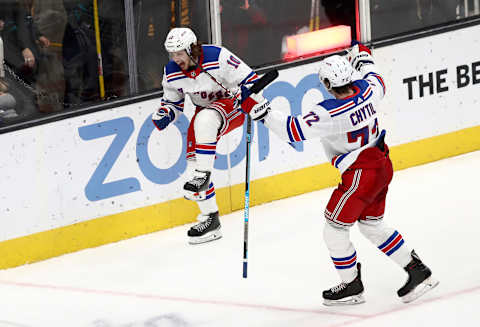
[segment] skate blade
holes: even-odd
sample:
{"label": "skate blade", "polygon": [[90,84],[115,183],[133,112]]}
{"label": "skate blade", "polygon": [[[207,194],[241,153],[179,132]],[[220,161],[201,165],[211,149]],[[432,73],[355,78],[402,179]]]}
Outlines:
{"label": "skate blade", "polygon": [[327,306],[338,306],[353,305],[360,304],[365,302],[365,300],[363,296],[363,293],[356,295],[344,298],[345,299],[336,300],[332,300],[324,299],[323,305]]}
{"label": "skate blade", "polygon": [[189,244],[196,245],[196,244],[200,244],[216,240],[221,238],[222,236],[220,229],[221,228],[217,229],[217,230],[209,232],[204,235],[200,237],[189,237]]}
{"label": "skate blade", "polygon": [[409,293],[402,297],[401,296],[401,301],[405,303],[409,303],[415,300],[434,288],[439,284],[439,281],[433,278],[434,277],[429,277],[424,281],[420,284],[413,290]]}

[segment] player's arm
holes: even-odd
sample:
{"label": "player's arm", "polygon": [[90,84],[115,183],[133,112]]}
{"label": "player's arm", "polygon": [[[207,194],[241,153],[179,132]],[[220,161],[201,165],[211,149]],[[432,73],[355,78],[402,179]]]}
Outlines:
{"label": "player's arm", "polygon": [[270,129],[282,139],[288,142],[297,142],[309,139],[322,137],[333,134],[338,128],[325,110],[320,106],[315,107],[310,111],[301,115],[293,116],[287,114],[280,108],[276,108],[267,100],[258,94],[252,94],[251,98],[255,100],[256,104],[250,109],[249,113],[253,120],[257,121],[261,121]]}
{"label": "player's arm", "polygon": [[164,74],[162,84],[164,93],[161,102],[160,106],[152,115],[152,120],[157,129],[162,130],[166,128],[170,123],[174,123],[183,112],[185,98],[183,93],[176,89],[171,86],[166,79],[166,74],[164,70]]}
{"label": "player's arm", "polygon": [[259,79],[258,75],[244,62],[237,56],[225,48],[222,48],[221,52],[219,56],[220,65],[225,71],[224,76],[228,77],[227,83],[229,87],[236,88],[243,86],[250,87],[253,83]]}
{"label": "player's arm", "polygon": [[363,79],[367,80],[368,83],[372,86],[374,98],[375,96],[378,100],[382,99],[385,94],[385,85],[383,79],[379,73],[372,56],[370,49],[362,44],[355,41],[355,45],[351,49],[347,55],[347,58],[355,69],[359,72]]}

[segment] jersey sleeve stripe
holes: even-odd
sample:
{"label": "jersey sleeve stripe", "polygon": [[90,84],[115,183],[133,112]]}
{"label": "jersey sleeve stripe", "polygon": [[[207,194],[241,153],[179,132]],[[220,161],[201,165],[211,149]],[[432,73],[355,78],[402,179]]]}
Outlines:
{"label": "jersey sleeve stripe", "polygon": [[335,156],[332,160],[332,165],[337,168],[338,168],[338,166],[343,159],[349,154],[347,153],[345,154],[343,154],[339,156]]}
{"label": "jersey sleeve stripe", "polygon": [[175,107],[178,110],[183,112],[184,108],[184,99],[182,99],[178,101],[174,102],[175,101],[170,101],[162,99],[161,104],[164,105],[171,105]]}
{"label": "jersey sleeve stripe", "polygon": [[291,142],[295,142],[295,141],[292,135],[290,127],[292,117],[290,115],[287,119],[286,127],[287,131],[290,141]]}
{"label": "jersey sleeve stripe", "polygon": [[372,72],[370,72],[364,76],[364,79],[370,76],[372,76],[376,78],[379,82],[381,85],[383,89],[384,95],[386,91],[386,87],[383,79],[379,74]]}
{"label": "jersey sleeve stripe", "polygon": [[251,83],[258,78],[258,75],[253,71],[251,71],[239,84],[239,86],[244,85],[250,83]]}
{"label": "jersey sleeve stripe", "polygon": [[183,79],[188,77],[186,76],[181,76],[173,78],[169,78],[167,75],[167,82],[174,82],[172,81]]}
{"label": "jersey sleeve stripe", "polygon": [[375,74],[374,76],[375,76],[382,86],[384,94],[385,94],[386,90],[386,89],[383,79],[380,75]]}
{"label": "jersey sleeve stripe", "polygon": [[255,73],[252,77],[247,80],[245,84],[249,84],[254,83],[257,79],[258,81],[258,75],[256,74]]}
{"label": "jersey sleeve stripe", "polygon": [[362,96],[364,99],[368,98],[368,97],[372,91],[371,87],[369,86],[362,95]]}
{"label": "jersey sleeve stripe", "polygon": [[297,118],[294,119],[295,125],[301,140],[305,140],[305,138],[302,130],[300,126],[300,124]]}
{"label": "jersey sleeve stripe", "polygon": [[298,142],[303,140],[299,131],[297,127],[299,127],[297,119],[293,117],[289,117],[288,119],[288,123],[287,128],[289,136],[291,140],[291,142]]}

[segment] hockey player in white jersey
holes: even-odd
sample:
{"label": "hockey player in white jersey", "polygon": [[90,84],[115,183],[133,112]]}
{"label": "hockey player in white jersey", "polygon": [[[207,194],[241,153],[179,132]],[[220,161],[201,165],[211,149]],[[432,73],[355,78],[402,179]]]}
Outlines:
{"label": "hockey player in white jersey", "polygon": [[[294,142],[319,137],[332,164],[340,170],[342,180],[332,195],[325,211],[324,239],[332,260],[341,280],[340,284],[323,292],[324,305],[354,304],[364,302],[360,267],[356,251],[349,237],[349,229],[357,222],[361,233],[408,273],[408,281],[396,292],[403,302],[412,301],[439,284],[431,275],[431,270],[422,262],[414,251],[408,248],[399,232],[384,223],[383,218],[388,187],[393,175],[393,170],[388,147],[384,142],[385,130],[380,130],[377,112],[380,108],[379,103],[385,93],[384,81],[378,73],[369,49],[361,44],[356,44],[345,58],[337,55],[331,56],[320,62],[319,77],[334,98],[325,100],[311,108],[307,108],[301,116],[287,116],[282,110],[275,110],[267,100],[257,95],[250,96],[258,103],[250,112],[252,119],[262,122],[284,140]],[[363,79],[353,80],[354,69],[358,71]]]}
{"label": "hockey player in white jersey", "polygon": [[192,245],[217,239],[221,237],[219,216],[214,185],[211,178],[214,164],[217,143],[222,136],[243,125],[245,114],[239,110],[239,102],[235,96],[240,87],[250,85],[258,79],[257,74],[239,58],[225,48],[219,46],[198,44],[196,36],[190,28],[173,28],[166,37],[165,47],[171,59],[165,67],[162,84],[164,93],[162,99],[160,108],[152,115],[153,122],[159,130],[163,130],[170,124],[174,123],[183,112],[185,97],[188,95],[195,106],[195,113],[189,125],[187,139],[187,175],[189,179],[184,185],[183,189],[185,198],[197,202],[200,210],[199,222],[188,231],[189,241]]}

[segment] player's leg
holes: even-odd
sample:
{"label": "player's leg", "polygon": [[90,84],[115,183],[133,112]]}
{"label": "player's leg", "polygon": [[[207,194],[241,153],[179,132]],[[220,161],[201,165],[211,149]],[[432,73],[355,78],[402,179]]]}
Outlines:
{"label": "player's leg", "polygon": [[[438,281],[434,280],[431,276],[431,271],[420,259],[415,252],[406,245],[402,236],[398,231],[386,225],[383,220],[386,196],[388,191],[388,183],[378,194],[374,201],[364,210],[358,222],[360,232],[385,254],[406,271],[408,275],[408,279],[404,286],[397,291],[399,297],[405,302],[410,302],[422,295],[429,290],[438,285]],[[390,161],[387,157],[385,172],[380,171],[381,177],[389,183],[393,172]]]}
{"label": "player's leg", "polygon": [[215,158],[218,132],[222,125],[222,118],[216,110],[205,108],[197,113],[193,122],[193,128],[195,139],[195,169],[193,173],[193,178],[184,185],[184,190],[196,193],[199,192],[204,191],[208,188]]}
{"label": "player's leg", "polygon": [[364,288],[361,278],[361,264],[357,262],[356,250],[350,240],[349,233],[349,227],[337,225],[327,220],[324,229],[324,240],[335,267],[341,279],[341,283],[327,290],[323,291],[324,305],[344,305],[357,304],[365,302],[363,295]]}
{"label": "player's leg", "polygon": [[[197,244],[206,242],[221,238],[219,215],[214,185],[210,180],[206,189],[199,192],[193,192],[185,190],[185,194],[184,195],[186,199],[196,201],[200,209],[200,213],[197,218],[199,223],[191,227],[188,232],[189,240],[190,244]],[[194,127],[198,112],[193,116],[188,130],[187,137],[187,179],[190,181],[194,179],[197,168],[196,139]]]}
{"label": "player's leg", "polygon": [[[199,217],[200,223],[192,227],[189,232],[191,243],[201,243],[222,237],[221,236],[220,229],[220,225],[214,187],[211,181],[211,177],[214,165],[216,150],[216,146],[219,139],[226,134],[242,125],[244,120],[244,115],[239,111],[234,108],[233,101],[229,99],[223,99],[214,102],[207,108],[197,112],[193,123],[193,136],[189,137],[194,140],[193,144],[195,151],[195,167],[191,179],[184,184],[185,198],[192,199],[199,198],[198,203],[202,214]],[[191,146],[190,141],[186,146]]]}
{"label": "player's leg", "polygon": [[334,191],[332,195],[325,211],[325,217],[327,220],[324,229],[324,240],[337,272],[341,280],[340,284],[324,291],[323,296],[325,305],[339,305],[363,303],[365,301],[363,297],[363,285],[361,280],[360,265],[357,261],[356,251],[350,240],[349,233],[349,229],[355,222],[367,204],[365,194],[367,190],[364,181],[369,179],[361,169],[356,170],[349,170],[342,174],[342,182]]}
{"label": "player's leg", "polygon": [[195,139],[195,149],[196,167],[194,173],[193,178],[184,185],[184,189],[188,192],[198,193],[204,191],[208,188],[210,179],[213,169],[216,152],[217,141],[224,135],[242,125],[244,120],[244,116],[241,111],[235,109],[232,100],[228,99],[221,99],[210,104],[209,107],[201,110],[196,113],[193,127]]}

